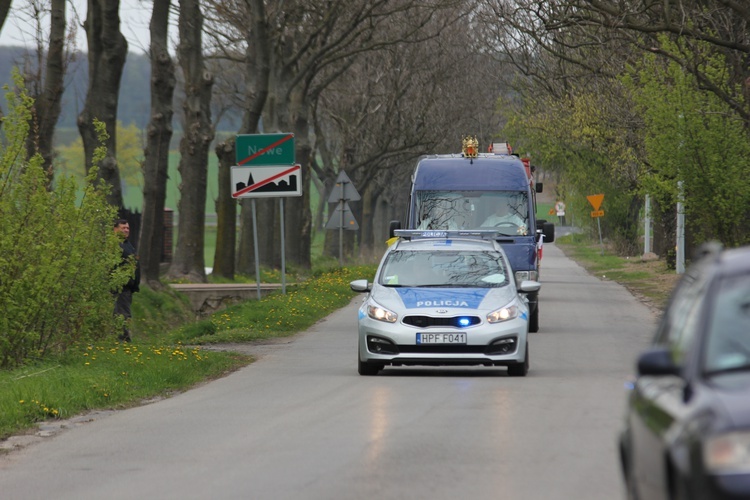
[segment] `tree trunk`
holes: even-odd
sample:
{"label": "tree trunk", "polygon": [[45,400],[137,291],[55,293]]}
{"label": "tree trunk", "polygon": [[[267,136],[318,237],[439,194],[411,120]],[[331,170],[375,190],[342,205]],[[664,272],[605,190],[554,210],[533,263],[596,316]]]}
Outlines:
{"label": "tree trunk", "polygon": [[[237,202],[231,196],[231,165],[235,165],[235,151],[233,143],[229,154],[229,144],[225,144],[223,155],[217,150],[219,158],[219,198],[216,203],[217,209],[217,243],[213,273],[229,278],[233,278],[236,264],[238,265],[240,273],[249,275],[254,272],[254,259],[251,263],[247,258],[254,249],[252,238],[252,204],[249,200],[242,203],[240,256],[245,258],[241,262],[237,263],[235,248],[237,241],[236,224]],[[248,34],[248,51],[246,55],[247,81],[254,80],[254,85],[246,87],[245,101],[248,103],[239,134],[254,134],[258,132],[258,123],[267,99],[269,88],[270,60],[270,47],[265,10],[263,0],[252,0],[248,2],[250,23],[253,28]]]}
{"label": "tree trunk", "polygon": [[183,106],[185,121],[183,136],[180,143],[180,161],[178,169],[181,175],[178,232],[177,244],[173,261],[168,274],[171,279],[185,278],[194,282],[205,282],[204,236],[207,182],[207,168],[209,147],[215,133],[212,128],[210,103],[214,76],[206,70],[202,52],[202,36],[203,16],[201,12],[199,0],[180,0],[179,30],[180,40],[178,51],[180,65],[184,74],[185,96]]}
{"label": "tree trunk", "polygon": [[120,83],[128,48],[127,42],[120,30],[119,0],[88,0],[87,18],[83,26],[87,34],[89,70],[88,90],[83,109],[78,118],[78,127],[83,141],[87,173],[92,168],[95,149],[100,146],[98,134],[94,125],[95,120],[102,122],[108,135],[103,144],[107,150],[105,158],[100,162],[97,178],[105,181],[112,189],[107,197],[110,204],[119,207],[123,206],[122,188],[116,158],[116,122]]}
{"label": "tree trunk", "polygon": [[168,50],[168,28],[170,0],[154,3],[150,26],[151,90],[151,114],[148,126],[143,168],[144,180],[143,194],[144,198],[139,252],[144,279],[153,287],[158,286],[164,242],[164,216],[170,144],[173,132],[172,124],[173,114],[172,102],[175,85],[175,66]]}
{"label": "tree trunk", "polygon": [[289,197],[285,199],[285,229],[286,257],[289,262],[306,269],[311,267],[312,216],[310,208],[310,158],[312,151],[309,135],[308,107],[304,91],[295,91],[290,105],[293,111],[295,140],[295,155],[296,161],[301,167],[300,174],[302,186],[302,197]]}
{"label": "tree trunk", "polygon": [[1,30],[6,19],[11,6],[12,0],[0,0],[0,28]]}
{"label": "tree trunk", "polygon": [[215,202],[217,214],[217,235],[213,269],[212,274],[234,280],[236,251],[236,229],[237,201],[232,197],[231,176],[231,167],[236,164],[235,139],[231,138],[217,145],[215,151],[219,161],[218,170],[218,198]]}
{"label": "tree trunk", "polygon": [[29,158],[38,152],[43,158],[43,164],[48,180],[48,184],[51,188],[54,173],[52,162],[54,153],[53,148],[53,140],[55,128],[61,112],[61,103],[64,87],[64,79],[66,71],[64,55],[66,23],[65,8],[65,0],[51,0],[50,34],[44,74],[39,76],[45,81],[39,86],[44,89],[36,98],[32,111],[32,119],[31,131],[27,138],[27,151]]}

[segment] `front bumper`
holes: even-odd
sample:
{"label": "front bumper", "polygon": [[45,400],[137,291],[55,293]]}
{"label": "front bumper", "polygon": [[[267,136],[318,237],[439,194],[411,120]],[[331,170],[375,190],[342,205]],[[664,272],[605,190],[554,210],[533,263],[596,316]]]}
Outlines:
{"label": "front bumper", "polygon": [[[434,327],[420,328],[405,324],[400,320],[393,324],[375,320],[365,315],[360,314],[359,325],[359,356],[361,361],[395,366],[404,365],[468,365],[507,366],[525,362],[528,324],[526,318],[521,317],[495,324],[484,323],[466,328],[442,327]],[[466,333],[466,344],[417,344],[417,333]]]}

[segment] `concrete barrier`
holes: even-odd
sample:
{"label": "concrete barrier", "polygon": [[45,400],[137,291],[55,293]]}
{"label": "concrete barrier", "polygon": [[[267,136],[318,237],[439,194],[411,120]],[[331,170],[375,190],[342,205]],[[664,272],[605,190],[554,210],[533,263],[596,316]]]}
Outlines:
{"label": "concrete barrier", "polygon": [[[244,284],[169,284],[173,289],[185,294],[188,298],[194,311],[198,315],[207,315],[235,303],[258,298],[258,285],[254,282]],[[281,284],[273,283],[262,283],[260,286],[261,298],[282,288]]]}

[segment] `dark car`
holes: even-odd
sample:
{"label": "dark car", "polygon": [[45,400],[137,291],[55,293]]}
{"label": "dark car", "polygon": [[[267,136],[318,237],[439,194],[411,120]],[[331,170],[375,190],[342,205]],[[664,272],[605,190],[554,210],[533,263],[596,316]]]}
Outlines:
{"label": "dark car", "polygon": [[625,425],[620,437],[620,459],[629,498],[642,500],[661,499],[750,499],[750,247],[726,250],[714,245],[704,249],[701,257],[689,268],[673,292],[650,349],[640,355],[637,361],[637,377],[628,397]]}

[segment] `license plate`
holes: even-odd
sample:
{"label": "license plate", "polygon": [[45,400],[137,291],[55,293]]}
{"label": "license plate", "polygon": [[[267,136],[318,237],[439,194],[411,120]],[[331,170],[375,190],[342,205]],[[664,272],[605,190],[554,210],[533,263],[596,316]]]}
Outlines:
{"label": "license plate", "polygon": [[467,344],[466,333],[417,333],[416,342],[418,345],[423,344]]}

